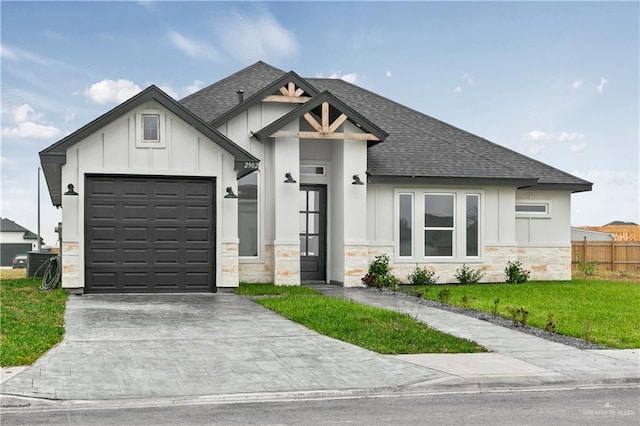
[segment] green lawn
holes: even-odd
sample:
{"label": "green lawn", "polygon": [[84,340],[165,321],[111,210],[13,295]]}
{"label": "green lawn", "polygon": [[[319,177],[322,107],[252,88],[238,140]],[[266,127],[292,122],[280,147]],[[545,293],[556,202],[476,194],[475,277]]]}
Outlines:
{"label": "green lawn", "polygon": [[29,365],[61,340],[64,332],[63,323],[63,318],[67,295],[66,291],[59,288],[52,291],[37,290],[41,283],[40,279],[24,278],[20,279],[0,279],[1,322],[0,345],[0,366],[8,366]]}
{"label": "green lawn", "polygon": [[461,353],[482,352],[486,350],[473,342],[439,332],[415,320],[408,315],[364,305],[338,298],[319,295],[315,290],[302,287],[277,287],[270,285],[257,286],[252,284],[241,285],[237,294],[278,294],[278,297],[267,297],[259,299],[258,303],[288,318],[322,334],[383,354],[440,353]]}
{"label": "green lawn", "polygon": [[[533,282],[518,284],[442,285],[429,287],[426,291],[425,298],[436,300],[442,299],[444,291],[449,290],[448,304],[493,313],[498,299],[497,308],[498,314],[507,318],[512,318],[512,310],[522,308],[528,312],[527,324],[540,328],[545,329],[550,319],[555,328],[555,332],[588,340],[614,348],[640,348],[640,283],[581,279],[568,282]],[[403,291],[415,291],[416,287],[401,286]]]}

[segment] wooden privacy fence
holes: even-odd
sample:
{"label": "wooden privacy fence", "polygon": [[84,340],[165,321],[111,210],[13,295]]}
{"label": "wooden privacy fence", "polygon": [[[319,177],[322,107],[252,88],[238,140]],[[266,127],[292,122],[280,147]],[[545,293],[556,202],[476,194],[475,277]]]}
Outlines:
{"label": "wooden privacy fence", "polygon": [[581,261],[592,262],[596,262],[599,270],[619,271],[624,270],[640,270],[640,242],[632,241],[572,241],[572,265],[577,266]]}

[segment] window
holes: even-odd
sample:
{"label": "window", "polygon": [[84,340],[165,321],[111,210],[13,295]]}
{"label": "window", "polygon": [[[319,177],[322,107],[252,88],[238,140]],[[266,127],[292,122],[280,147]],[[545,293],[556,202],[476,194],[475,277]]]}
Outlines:
{"label": "window", "polygon": [[143,142],[158,142],[160,139],[160,118],[159,114],[142,114],[142,124]]}
{"label": "window", "polygon": [[466,256],[471,257],[477,257],[479,254],[479,194],[468,194],[466,197]]}
{"label": "window", "polygon": [[453,256],[454,229],[454,195],[450,194],[425,194],[424,199],[424,256]]}
{"label": "window", "polygon": [[238,222],[239,244],[239,255],[247,257],[258,257],[258,173],[254,172],[238,180]]}
{"label": "window", "polygon": [[516,200],[515,208],[515,212],[517,216],[521,217],[544,218],[550,217],[550,201],[537,201],[530,200],[522,201]]}
{"label": "window", "polygon": [[305,175],[324,176],[325,174],[325,167],[323,166],[307,165],[301,165],[300,168],[300,175]]}
{"label": "window", "polygon": [[413,254],[413,240],[412,236],[413,212],[413,194],[399,194],[399,256],[404,257],[411,257]]}
{"label": "window", "polygon": [[481,231],[481,193],[463,190],[453,190],[446,192],[411,190],[404,189],[396,192],[395,228],[394,235],[396,246],[395,256],[398,261],[468,261],[478,260],[482,251]]}

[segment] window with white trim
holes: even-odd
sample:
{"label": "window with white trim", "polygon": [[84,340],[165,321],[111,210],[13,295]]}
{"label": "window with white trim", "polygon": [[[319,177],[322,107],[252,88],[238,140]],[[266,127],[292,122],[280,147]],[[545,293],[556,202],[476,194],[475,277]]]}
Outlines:
{"label": "window with white trim", "polygon": [[147,143],[150,142],[160,142],[160,114],[142,114],[142,128],[143,142]]}
{"label": "window with white trim", "polygon": [[430,259],[472,260],[480,257],[481,247],[481,194],[476,192],[457,190],[446,192],[408,190],[396,192],[396,257],[400,260],[424,261]]}
{"label": "window with white trim", "polygon": [[246,257],[258,257],[258,172],[253,172],[243,177],[238,180],[238,225],[239,247],[239,256]]}
{"label": "window with white trim", "polygon": [[526,200],[516,200],[515,208],[515,212],[517,216],[522,217],[550,217],[550,201]]}

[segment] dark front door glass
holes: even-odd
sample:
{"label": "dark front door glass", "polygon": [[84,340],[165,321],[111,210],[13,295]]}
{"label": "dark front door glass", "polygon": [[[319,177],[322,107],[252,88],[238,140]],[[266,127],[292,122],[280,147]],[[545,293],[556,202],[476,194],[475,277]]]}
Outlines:
{"label": "dark front door glass", "polygon": [[299,208],[300,214],[300,261],[301,279],[304,281],[324,281],[326,278],[326,187],[322,186],[305,185],[301,185],[300,194],[300,204]]}

